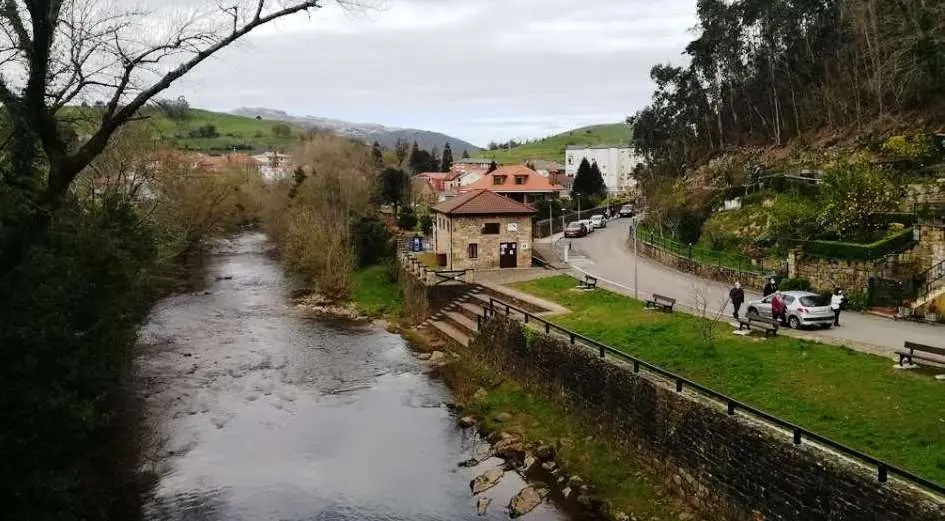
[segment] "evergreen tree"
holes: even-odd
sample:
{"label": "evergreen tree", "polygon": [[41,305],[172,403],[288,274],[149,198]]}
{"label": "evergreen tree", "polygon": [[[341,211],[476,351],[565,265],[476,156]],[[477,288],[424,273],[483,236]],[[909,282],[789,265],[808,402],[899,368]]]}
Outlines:
{"label": "evergreen tree", "polygon": [[393,208],[395,215],[397,215],[399,207],[406,201],[408,194],[409,177],[403,170],[395,168],[385,168],[380,175],[380,181],[381,199],[383,203],[390,204]]}
{"label": "evergreen tree", "polygon": [[401,138],[398,138],[395,143],[394,148],[394,154],[397,160],[398,166],[403,166],[403,164],[408,155],[409,146],[406,141]]}
{"label": "evergreen tree", "polygon": [[488,170],[487,173],[490,173],[498,169],[498,166],[495,160],[491,160],[493,161],[491,162]]}
{"label": "evergreen tree", "polygon": [[572,186],[572,193],[582,201],[592,201],[606,196],[606,186],[600,171],[596,163],[592,165],[585,157],[581,162]]}
{"label": "evergreen tree", "polygon": [[413,175],[424,171],[424,167],[426,162],[416,141],[414,141],[410,153],[408,161],[408,166]]}
{"label": "evergreen tree", "polygon": [[462,158],[464,159],[468,159],[471,157],[468,151],[469,150],[464,149],[462,154]]}
{"label": "evergreen tree", "polygon": [[374,163],[377,168],[380,169],[384,167],[383,151],[381,146],[378,141],[373,141],[372,148],[371,152]]}
{"label": "evergreen tree", "polygon": [[440,172],[449,172],[452,166],[453,162],[453,156],[450,144],[447,142],[444,147],[441,161]]}

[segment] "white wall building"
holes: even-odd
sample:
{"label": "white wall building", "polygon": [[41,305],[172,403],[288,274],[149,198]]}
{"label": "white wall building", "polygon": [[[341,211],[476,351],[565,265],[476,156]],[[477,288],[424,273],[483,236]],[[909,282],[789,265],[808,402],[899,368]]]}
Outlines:
{"label": "white wall building", "polygon": [[583,159],[587,159],[592,164],[596,162],[609,192],[618,192],[635,188],[637,183],[633,175],[633,169],[643,160],[628,146],[618,146],[606,145],[588,146],[572,145],[567,147],[565,169],[566,175],[571,177],[575,176]]}
{"label": "white wall building", "polygon": [[291,157],[285,154],[274,152],[267,152],[265,153],[256,155],[251,157],[260,165],[259,168],[260,173],[266,181],[272,181],[287,177],[291,169]]}

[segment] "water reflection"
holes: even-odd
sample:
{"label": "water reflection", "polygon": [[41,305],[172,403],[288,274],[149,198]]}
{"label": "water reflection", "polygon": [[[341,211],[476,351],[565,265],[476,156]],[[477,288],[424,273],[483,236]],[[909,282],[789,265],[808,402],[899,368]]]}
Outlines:
{"label": "water reflection", "polygon": [[[289,289],[278,265],[266,254],[267,244],[262,235],[248,234],[222,245],[210,263],[211,285],[206,293],[173,296],[159,304],[142,333],[138,369],[145,395],[151,431],[155,433],[150,470],[160,477],[146,508],[146,518],[156,520],[377,520],[508,519],[502,506],[525,484],[512,473],[486,494],[495,500],[486,516],[478,516],[467,484],[474,476],[501,462],[492,459],[473,469],[457,468],[457,463],[484,449],[482,440],[456,429],[448,410],[441,403],[448,399],[447,389],[426,375],[399,338],[376,326],[318,323],[298,317],[286,304]],[[528,515],[530,520],[563,519],[553,506],[546,503]]]}

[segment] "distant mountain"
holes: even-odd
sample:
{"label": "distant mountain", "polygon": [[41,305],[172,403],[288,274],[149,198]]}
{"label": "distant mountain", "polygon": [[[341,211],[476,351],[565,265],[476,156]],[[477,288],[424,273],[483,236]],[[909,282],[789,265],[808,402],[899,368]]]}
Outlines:
{"label": "distant mountain", "polygon": [[301,127],[317,129],[348,137],[362,140],[369,143],[376,141],[388,148],[393,146],[399,138],[411,143],[415,140],[421,148],[430,149],[434,147],[442,151],[445,143],[449,142],[455,158],[459,158],[465,150],[472,154],[480,150],[477,146],[457,138],[437,132],[413,129],[392,128],[377,124],[363,123],[356,123],[340,120],[310,116],[295,116],[280,110],[264,108],[244,107],[231,112],[236,115],[254,118],[258,117],[265,120],[278,120],[292,123]]}
{"label": "distant mountain", "polygon": [[473,156],[481,158],[492,159],[500,164],[513,163],[535,160],[548,160],[564,162],[567,147],[571,145],[626,145],[630,143],[632,136],[632,128],[625,123],[614,123],[589,126],[570,130],[562,133],[508,149],[488,150],[482,150]]}

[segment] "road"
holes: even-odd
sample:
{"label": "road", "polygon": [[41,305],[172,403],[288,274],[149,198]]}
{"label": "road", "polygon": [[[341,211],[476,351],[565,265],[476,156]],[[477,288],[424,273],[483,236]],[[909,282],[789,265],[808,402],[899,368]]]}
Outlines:
{"label": "road", "polygon": [[[841,327],[828,330],[804,331],[790,331],[789,334],[847,346],[861,351],[890,356],[907,341],[939,346],[945,345],[945,327],[909,322],[904,322],[852,312],[844,312],[840,318]],[[598,277],[602,285],[619,292],[632,296],[634,292],[634,253],[626,240],[629,235],[629,219],[610,221],[607,228],[598,230],[584,238],[562,240],[571,242],[573,251],[569,255],[569,264],[575,269]],[[701,293],[707,296],[708,308],[717,313],[724,307],[723,315],[730,316],[732,307],[726,302],[729,286],[674,270],[640,255],[637,270],[639,298],[643,299],[654,292],[677,299],[677,305],[690,312],[701,308],[697,294]],[[746,289],[746,302],[761,297],[760,293],[755,293]]]}

